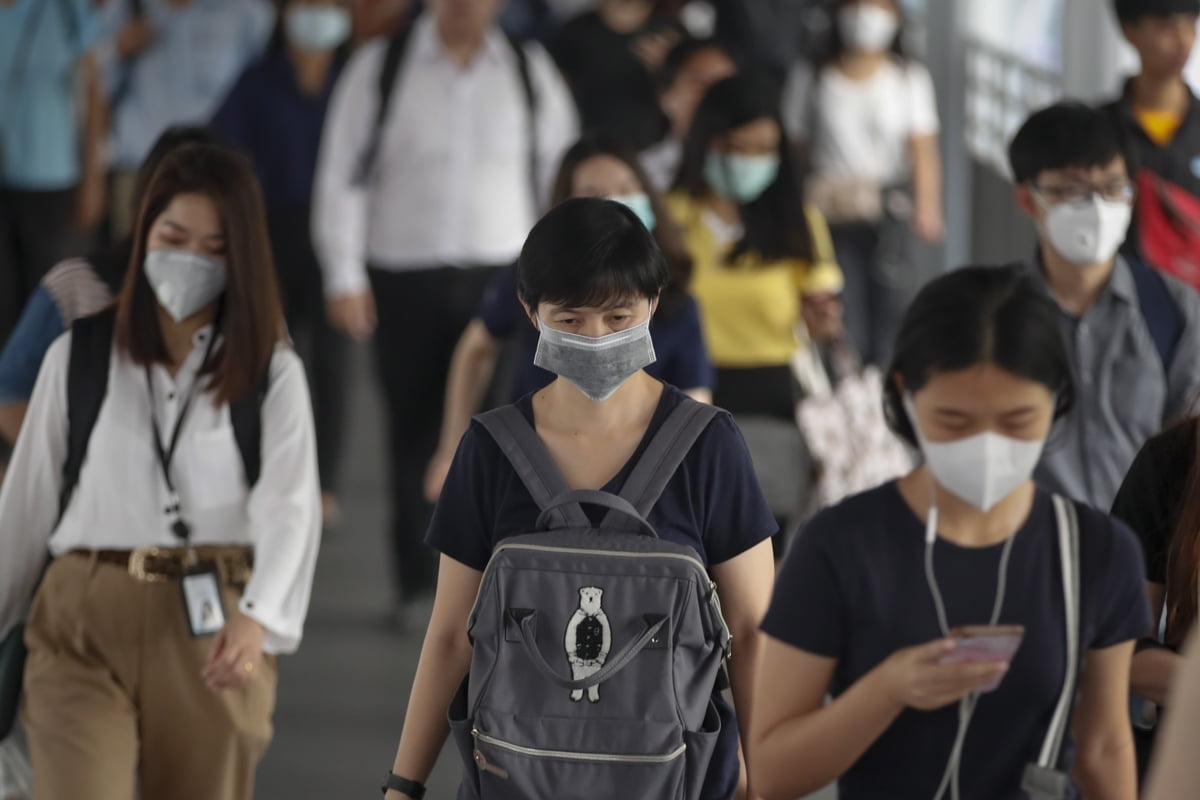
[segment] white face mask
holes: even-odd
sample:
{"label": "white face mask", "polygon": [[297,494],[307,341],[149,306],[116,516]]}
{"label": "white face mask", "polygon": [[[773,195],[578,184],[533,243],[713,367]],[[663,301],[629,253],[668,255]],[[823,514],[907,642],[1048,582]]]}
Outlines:
{"label": "white face mask", "polygon": [[1065,203],[1046,207],[1045,230],[1055,250],[1070,262],[1080,266],[1087,266],[1104,262],[1114,257],[1125,238],[1130,224],[1132,208],[1129,202],[1106,200],[1094,195],[1089,201],[1078,203]]}
{"label": "white face mask", "polygon": [[177,322],[187,319],[214,301],[224,292],[226,285],[226,268],[223,262],[189,251],[166,249],[148,251],[144,264],[144,271],[159,303]]}
{"label": "white face mask", "polygon": [[843,8],[838,12],[837,25],[843,41],[850,50],[861,52],[881,52],[891,47],[899,28],[899,21],[895,14],[874,4],[866,3],[857,3]]}
{"label": "white face mask", "polygon": [[963,439],[947,442],[931,442],[925,439],[916,421],[916,417],[911,398],[905,398],[905,405],[927,464],[934,477],[942,487],[969,504],[987,512],[1031,477],[1038,463],[1045,444],[1044,440],[1021,440],[988,431]]}

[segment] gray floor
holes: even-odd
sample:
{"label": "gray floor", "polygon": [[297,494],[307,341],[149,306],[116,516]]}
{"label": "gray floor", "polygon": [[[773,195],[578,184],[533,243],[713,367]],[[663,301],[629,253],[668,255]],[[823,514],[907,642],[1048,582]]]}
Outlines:
{"label": "gray floor", "polygon": [[[392,598],[387,562],[385,488],[380,401],[368,376],[364,352],[354,355],[354,394],[341,493],[344,517],[340,526],[323,540],[305,638],[299,653],[281,660],[275,740],[260,770],[257,796],[264,799],[378,797],[378,785],[392,762],[421,643],[418,635],[398,635],[387,623]],[[457,755],[446,749],[428,785],[431,800],[453,797],[459,774]],[[833,794],[824,792],[818,800],[831,800]]]}

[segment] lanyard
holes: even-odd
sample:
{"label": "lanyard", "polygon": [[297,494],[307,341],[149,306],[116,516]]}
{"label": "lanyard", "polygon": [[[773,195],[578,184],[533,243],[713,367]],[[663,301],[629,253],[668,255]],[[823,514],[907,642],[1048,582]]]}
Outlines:
{"label": "lanyard", "polygon": [[145,367],[146,382],[150,401],[150,417],[156,450],[165,484],[170,493],[170,504],[166,510],[175,516],[171,528],[173,534],[186,543],[189,539],[191,531],[189,524],[182,518],[181,501],[172,478],[170,468],[180,437],[182,429],[196,393],[196,388],[201,379],[202,371],[209,361],[217,338],[215,328],[210,335],[210,339],[202,362],[193,380],[176,421],[168,447],[164,446],[163,439],[156,413],[156,402],[150,366]]}

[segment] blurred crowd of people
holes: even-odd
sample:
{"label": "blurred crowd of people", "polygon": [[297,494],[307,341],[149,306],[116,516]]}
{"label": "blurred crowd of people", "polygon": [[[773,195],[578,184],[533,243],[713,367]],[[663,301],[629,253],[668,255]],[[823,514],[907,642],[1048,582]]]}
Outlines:
{"label": "blurred crowd of people", "polygon": [[[438,554],[425,539],[474,414],[542,391],[557,378],[539,357],[545,327],[516,263],[532,227],[549,211],[581,198],[613,199],[638,217],[664,256],[669,280],[651,302],[652,377],[733,415],[776,528],[775,557],[823,508],[905,475],[930,451],[908,404],[934,372],[970,368],[967,356],[941,355],[910,305],[940,269],[929,255],[944,235],[938,103],[931,73],[909,50],[900,0],[831,0],[806,4],[692,0],[0,0],[0,462],[14,449],[0,508],[0,634],[36,586],[94,585],[98,631],[106,610],[145,599],[94,578],[97,563],[157,542],[162,524],[109,508],[123,477],[148,481],[146,507],[160,506],[180,545],[213,547],[231,622],[196,667],[209,687],[258,688],[255,708],[206,707],[215,735],[237,732],[219,780],[246,788],[268,738],[275,655],[297,647],[321,528],[338,524],[350,346],[369,342],[385,399],[392,557],[399,625],[424,625],[439,581]],[[1200,390],[1200,104],[1181,77],[1196,40],[1197,0],[1115,0],[1123,35],[1141,55],[1141,70],[1107,106],[1065,101],[1030,115],[1009,149],[1016,204],[1037,229],[1038,248],[1009,255],[1022,279],[983,285],[970,308],[1008,338],[979,340],[995,361],[1052,393],[1035,474],[1038,486],[1115,514],[1142,539],[1148,597],[1094,622],[1097,651],[1140,637],[1130,679],[1143,772],[1185,637],[1196,621],[1200,546],[1196,405]],[[28,719],[35,759],[56,763],[72,746],[44,735],[63,722],[57,703],[88,675],[31,659]],[[75,375],[82,331],[95,318],[121,358],[101,378]],[[819,654],[843,641],[782,611],[772,612],[767,636]],[[45,601],[29,626],[28,641],[78,640],[70,609]],[[795,793],[849,758],[849,745],[801,778],[767,767],[758,783]],[[1062,352],[1003,314],[1046,312],[1026,291],[1056,301],[1043,320],[1061,336]],[[128,405],[78,418],[74,401],[86,379]],[[184,452],[178,488],[170,465],[188,411],[202,436],[234,434]],[[818,699],[831,684],[825,666],[778,658],[765,675],[805,671]],[[146,415],[155,423],[137,429],[160,458],[134,465],[120,439]],[[820,516],[803,552],[811,559],[845,557],[819,533],[831,518]],[[1016,487],[991,474],[977,505],[987,511]],[[161,774],[141,774],[144,796],[184,797]],[[92,425],[97,431],[89,458],[112,468],[106,479],[80,472]],[[954,421],[922,402],[919,416],[956,440]],[[836,592],[809,562],[783,574]],[[43,579],[37,557],[48,542],[55,555],[93,554],[56,561]],[[191,395],[207,374],[217,403],[202,410]],[[1092,761],[1096,738],[1082,738],[1094,782],[1114,775]],[[115,760],[134,747],[132,730],[108,742]],[[813,747],[815,727],[791,731],[793,745]],[[106,712],[154,729],[154,714]],[[165,736],[158,759],[169,761],[181,741]],[[160,683],[146,692],[184,693],[191,685]],[[169,277],[171,262],[193,270],[187,282]],[[13,545],[15,527],[42,535]],[[578,384],[598,404],[612,393]],[[928,298],[922,314],[952,317]],[[183,559],[161,574],[190,576]],[[900,399],[897,376],[918,381]],[[866,669],[838,678],[848,690]],[[195,658],[184,641],[171,659]],[[819,604],[807,589],[789,600]],[[141,680],[123,663],[120,681]]]}

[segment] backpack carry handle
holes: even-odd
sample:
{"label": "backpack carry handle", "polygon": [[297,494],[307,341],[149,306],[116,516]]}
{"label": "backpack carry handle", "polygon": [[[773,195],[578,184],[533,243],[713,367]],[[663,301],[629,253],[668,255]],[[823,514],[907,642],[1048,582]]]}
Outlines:
{"label": "backpack carry handle", "polygon": [[534,625],[537,612],[534,611],[523,616],[520,620],[518,630],[523,648],[534,665],[546,678],[564,689],[575,690],[584,690],[600,685],[614,676],[625,667],[657,637],[668,621],[668,616],[647,619],[645,629],[637,638],[630,642],[621,650],[609,658],[601,669],[589,677],[576,680],[562,676],[550,665],[537,647]]}
{"label": "backpack carry handle", "polygon": [[549,502],[541,512],[536,523],[536,530],[549,530],[553,512],[560,508],[578,504],[586,504],[598,506],[621,513],[638,523],[638,532],[655,539],[659,538],[654,528],[630,502],[622,497],[598,490],[570,490],[559,495]]}

